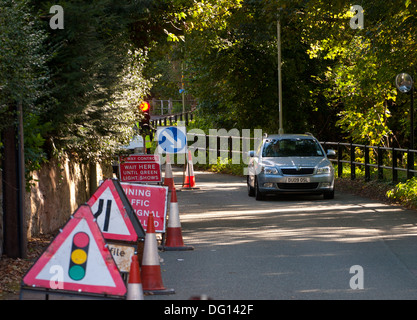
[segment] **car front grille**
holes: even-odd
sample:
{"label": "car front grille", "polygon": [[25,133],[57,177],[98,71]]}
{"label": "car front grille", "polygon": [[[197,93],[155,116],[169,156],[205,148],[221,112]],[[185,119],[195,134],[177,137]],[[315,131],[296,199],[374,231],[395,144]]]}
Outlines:
{"label": "car front grille", "polygon": [[302,175],[313,174],[314,170],[314,168],[301,168],[298,170],[294,168],[281,168],[281,171],[283,175]]}
{"label": "car front grille", "polygon": [[319,183],[279,183],[277,184],[279,189],[290,190],[308,190],[315,189],[318,187]]}

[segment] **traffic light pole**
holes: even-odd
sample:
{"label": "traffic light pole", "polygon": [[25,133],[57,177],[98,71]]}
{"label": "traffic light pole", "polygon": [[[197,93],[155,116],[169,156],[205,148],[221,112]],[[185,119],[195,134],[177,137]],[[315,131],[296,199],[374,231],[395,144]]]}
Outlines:
{"label": "traffic light pole", "polygon": [[283,134],[284,132],[283,126],[282,107],[282,89],[281,68],[281,38],[280,17],[278,12],[277,27],[277,41],[278,61],[278,90],[279,118],[279,134]]}

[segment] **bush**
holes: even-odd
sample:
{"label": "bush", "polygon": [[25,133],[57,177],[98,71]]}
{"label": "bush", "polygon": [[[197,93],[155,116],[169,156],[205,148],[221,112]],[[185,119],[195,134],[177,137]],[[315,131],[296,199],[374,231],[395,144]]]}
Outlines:
{"label": "bush", "polygon": [[387,196],[388,198],[396,200],[406,205],[414,207],[417,207],[417,177],[413,177],[405,182],[406,183],[399,183],[392,189],[387,192]]}
{"label": "bush", "polygon": [[238,164],[232,164],[232,159],[223,159],[219,157],[216,164],[196,164],[197,169],[205,170],[213,172],[227,174],[231,174],[237,176],[243,176],[244,174],[244,168],[247,168],[247,165],[243,164],[244,163]]}

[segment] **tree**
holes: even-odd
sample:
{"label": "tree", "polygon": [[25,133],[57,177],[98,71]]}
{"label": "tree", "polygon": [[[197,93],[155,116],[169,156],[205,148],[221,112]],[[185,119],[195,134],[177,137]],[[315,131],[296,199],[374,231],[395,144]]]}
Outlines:
{"label": "tree", "polygon": [[[320,133],[323,138],[326,134],[324,124],[333,113],[321,110],[327,107],[317,89],[317,84],[313,77],[327,67],[328,63],[318,60],[309,60],[307,53],[308,45],[301,40],[303,25],[297,16],[300,4],[294,3],[287,7],[285,1],[264,2],[247,0],[225,10],[221,20],[215,20],[206,27],[192,28],[186,32],[183,48],[185,53],[186,79],[192,93],[200,102],[199,110],[216,126],[247,128],[262,128],[268,132],[278,132],[278,93],[277,70],[277,14],[281,6],[285,9],[281,12],[282,38],[282,53],[284,128],[286,132],[306,132]],[[331,135],[332,130],[328,130],[327,135]]]}
{"label": "tree", "polygon": [[[48,79],[48,70],[46,66],[46,55],[43,45],[45,35],[31,15],[31,9],[27,1],[0,0],[0,27],[0,115],[3,120],[0,125],[3,147],[3,162],[4,236],[4,251],[8,256],[25,258],[26,254],[26,242],[24,193],[25,189],[23,144],[23,130],[22,122],[27,124],[25,128],[36,131],[40,126],[35,122],[26,120],[35,118],[41,114],[41,109],[34,102],[44,94],[42,87]],[[38,142],[36,138],[28,140],[28,163],[36,161],[30,154]]]}
{"label": "tree", "polygon": [[316,59],[334,60],[335,65],[319,76],[321,81],[332,82],[334,89],[328,96],[329,101],[333,99],[343,103],[343,109],[340,113],[339,124],[347,136],[358,142],[389,145],[392,140],[405,141],[401,137],[408,136],[407,129],[404,124],[410,122],[402,120],[407,112],[404,108],[404,97],[398,96],[393,84],[395,75],[403,70],[407,70],[411,73],[415,73],[416,54],[411,48],[415,46],[416,4],[409,1],[401,0],[386,2],[370,0],[361,3],[364,10],[365,24],[363,30],[357,29],[353,30],[349,26],[349,20],[352,16],[349,2],[339,1],[336,4],[318,0],[308,1],[305,11],[309,13],[303,16],[303,21],[306,25],[304,32],[305,43],[309,43],[311,58]]}
{"label": "tree", "polygon": [[141,118],[137,107],[149,89],[151,83],[142,77],[141,71],[146,60],[146,51],[133,47],[130,33],[134,3],[111,0],[100,0],[93,3],[73,0],[59,2],[64,11],[65,28],[53,30],[49,27],[49,10],[51,3],[33,1],[39,11],[39,16],[44,17],[44,26],[48,36],[48,45],[54,48],[54,53],[48,64],[52,74],[50,95],[45,103],[45,111],[41,119],[41,123],[51,123],[51,128],[46,137],[49,147],[49,155],[64,153],[85,162],[109,160],[120,145],[127,143],[132,136],[134,124]]}

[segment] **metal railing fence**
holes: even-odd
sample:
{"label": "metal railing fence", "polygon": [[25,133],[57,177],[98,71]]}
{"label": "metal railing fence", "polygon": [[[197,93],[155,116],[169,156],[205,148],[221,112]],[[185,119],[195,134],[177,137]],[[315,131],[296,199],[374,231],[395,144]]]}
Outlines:
{"label": "metal railing fence", "polygon": [[[369,181],[374,177],[379,180],[388,179],[395,183],[401,180],[405,180],[414,177],[417,172],[415,161],[417,150],[401,148],[376,146],[358,144],[351,142],[320,142],[324,149],[334,149],[337,157],[329,159],[337,166],[337,177],[342,177],[348,174],[353,181],[357,178],[358,168],[365,180]],[[196,149],[204,149],[209,153],[215,154],[219,157],[235,159],[237,153],[242,157],[246,156],[247,151],[256,149],[258,138],[253,138],[233,136],[205,135],[206,143],[204,148],[193,148]],[[164,117],[151,121],[155,128],[157,125],[164,126],[171,125],[177,122],[178,120],[183,121],[188,125],[188,121],[193,119],[193,114],[191,111],[183,114],[165,115]],[[188,132],[187,136],[192,138],[188,141],[191,148],[196,138],[202,135]],[[240,147],[234,150],[231,146],[236,143],[235,139],[240,139]],[[348,170],[344,171],[347,165]]]}

